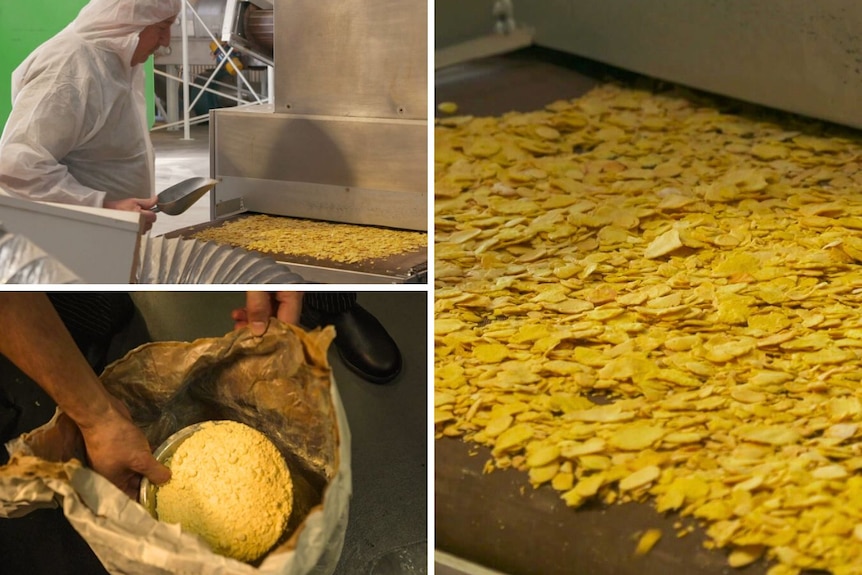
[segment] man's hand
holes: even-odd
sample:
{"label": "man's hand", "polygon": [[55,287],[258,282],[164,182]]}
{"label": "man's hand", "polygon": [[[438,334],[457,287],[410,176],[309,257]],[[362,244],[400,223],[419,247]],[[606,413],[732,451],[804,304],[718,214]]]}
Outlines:
{"label": "man's hand", "polygon": [[105,208],[142,213],[145,232],[150,230],[157,217],[155,212],[149,210],[156,205],[158,199],[154,197],[149,199],[127,198],[127,199],[111,201],[106,200],[103,204]]}
{"label": "man's hand", "polygon": [[249,326],[254,335],[263,335],[266,330],[269,318],[273,316],[286,323],[298,325],[301,311],[303,292],[284,291],[272,293],[249,291],[246,298],[246,307],[233,310],[232,317],[235,323],[235,329],[240,329]]}
{"label": "man's hand", "polygon": [[0,324],[9,329],[0,329],[0,352],[43,388],[81,431],[92,467],[132,497],[136,498],[141,473],[158,485],[169,479],[170,471],[155,460],[145,437],[131,420],[125,405],[107,391],[83,356],[46,295],[34,292],[0,292]]}
{"label": "man's hand", "polygon": [[170,479],[171,474],[169,469],[157,461],[152,455],[149,443],[143,434],[131,420],[128,411],[122,402],[112,397],[111,401],[112,409],[96,423],[88,427],[80,426],[84,439],[90,464],[93,469],[105,477],[122,490],[131,498],[137,500],[142,474],[155,484],[161,484]]}

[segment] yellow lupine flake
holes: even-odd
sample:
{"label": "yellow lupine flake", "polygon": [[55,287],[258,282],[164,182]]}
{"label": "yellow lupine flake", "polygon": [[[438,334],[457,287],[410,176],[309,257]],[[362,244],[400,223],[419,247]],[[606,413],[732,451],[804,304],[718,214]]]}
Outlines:
{"label": "yellow lupine flake", "polygon": [[820,467],[815,469],[811,473],[812,477],[816,479],[838,479],[846,477],[849,475],[848,470],[842,466],[837,464]]}
{"label": "yellow lupine flake", "polygon": [[668,338],[664,343],[664,346],[671,351],[687,351],[695,347],[702,342],[698,335],[682,335],[680,336]]}
{"label": "yellow lupine flake", "polygon": [[650,373],[658,379],[672,383],[684,387],[699,387],[702,382],[697,378],[677,369],[657,369]]}
{"label": "yellow lupine flake", "polygon": [[580,456],[602,452],[606,448],[606,443],[604,439],[596,437],[592,437],[583,443],[574,443],[561,448],[561,455],[566,458],[574,458]]}
{"label": "yellow lupine flake", "polygon": [[757,158],[763,160],[773,160],[783,158],[788,155],[788,150],[785,146],[765,143],[758,144],[755,144],[751,149],[751,154]]}
{"label": "yellow lupine flake", "polygon": [[737,428],[734,433],[743,440],[759,443],[774,445],[785,445],[795,443],[801,438],[799,432],[787,426],[779,425],[774,425],[770,426],[753,424],[747,424]]}
{"label": "yellow lupine flake", "polygon": [[458,109],[457,103],[453,102],[441,102],[437,105],[437,109],[442,113],[447,114],[453,114],[457,113]]}
{"label": "yellow lupine flake", "polygon": [[530,483],[536,486],[552,481],[559,471],[560,465],[555,462],[543,466],[531,467],[528,472]]}
{"label": "yellow lupine flake", "polygon": [[567,491],[573,488],[575,475],[571,472],[559,471],[554,477],[551,482],[552,488],[557,491]]}
{"label": "yellow lupine flake", "polygon": [[519,328],[517,333],[510,338],[510,341],[514,343],[520,343],[534,341],[548,336],[550,332],[546,326],[538,324],[532,324],[530,325],[525,325]]}
{"label": "yellow lupine flake", "polygon": [[626,451],[640,451],[649,447],[661,439],[665,432],[664,428],[655,426],[639,425],[629,425],[619,429],[609,436],[608,444],[614,448]]}
{"label": "yellow lupine flake", "polygon": [[578,494],[581,498],[588,498],[594,496],[602,486],[606,479],[606,474],[601,472],[586,477],[578,481],[578,483],[574,486],[573,491]]}
{"label": "yellow lupine flake", "polygon": [[452,318],[446,319],[436,319],[434,323],[434,330],[436,335],[443,335],[457,331],[465,327],[465,324],[460,320]]}
{"label": "yellow lupine flake", "polygon": [[535,135],[541,138],[550,140],[554,140],[560,138],[560,132],[553,128],[545,126],[537,126],[534,130]]}
{"label": "yellow lupine flake", "polygon": [[833,342],[829,334],[818,332],[798,337],[780,344],[780,348],[790,351],[817,350],[822,349],[828,346]]}
{"label": "yellow lupine flake", "polygon": [[826,405],[828,415],[831,421],[836,422],[851,420],[859,416],[862,411],[862,400],[857,397],[837,397],[829,400]]}
{"label": "yellow lupine flake", "polygon": [[582,364],[593,367],[600,367],[606,364],[609,358],[600,350],[589,347],[580,346],[575,348],[574,357],[575,361]]}
{"label": "yellow lupine flake", "polygon": [[624,477],[619,483],[619,487],[620,491],[629,491],[646,485],[656,480],[661,474],[661,469],[657,466],[651,465],[642,468]]}
{"label": "yellow lupine flake", "polygon": [[640,556],[648,554],[661,538],[663,532],[659,529],[647,529],[639,538],[635,550],[635,555]]}
{"label": "yellow lupine flake", "polygon": [[494,139],[486,137],[479,137],[470,142],[464,149],[465,153],[470,156],[483,158],[493,156],[501,150],[501,144]]}
{"label": "yellow lupine flake", "polygon": [[572,488],[565,492],[561,497],[569,507],[577,508],[585,503],[590,497],[585,497],[579,494],[575,488]]}
{"label": "yellow lupine flake", "polygon": [[529,453],[530,451],[528,446],[528,454],[526,462],[529,467],[539,467],[544,466],[556,461],[560,455],[560,449],[558,445],[543,445]]}
{"label": "yellow lupine flake", "polygon": [[750,338],[727,339],[722,337],[704,343],[704,348],[706,352],[705,357],[711,361],[716,362],[727,362],[750,352],[755,348],[755,342]]}
{"label": "yellow lupine flake", "polygon": [[735,568],[746,566],[760,559],[764,553],[765,547],[761,545],[750,545],[736,548],[728,555],[728,565]]}
{"label": "yellow lupine flake", "polygon": [[717,308],[717,315],[716,320],[721,323],[730,325],[747,323],[748,318],[752,310],[751,305],[755,303],[755,298],[748,296],[742,296],[734,294],[718,295]]}
{"label": "yellow lupine flake", "polygon": [[619,422],[631,420],[636,416],[635,412],[622,409],[619,405],[615,404],[598,406],[587,409],[571,412],[566,415],[567,419],[571,420],[593,422]]}
{"label": "yellow lupine flake", "polygon": [[731,389],[730,396],[737,401],[744,403],[763,403],[767,398],[766,394],[746,386],[738,386]]}
{"label": "yellow lupine flake", "polygon": [[658,258],[669,254],[684,246],[678,230],[674,228],[655,238],[646,248],[644,252],[644,257],[650,259]]}
{"label": "yellow lupine flake", "polygon": [[509,357],[509,350],[506,345],[497,343],[491,344],[479,344],[473,348],[473,357],[482,363],[491,364],[499,363]]}
{"label": "yellow lupine flake", "polygon": [[632,354],[633,355],[620,357],[609,360],[605,358],[603,363],[603,367],[598,371],[598,376],[603,379],[610,379],[625,380],[632,379],[636,377],[640,379],[647,377],[657,371],[653,363],[645,357]]}
{"label": "yellow lupine flake", "polygon": [[677,444],[696,443],[701,441],[704,439],[704,435],[699,432],[670,432],[662,437],[662,441],[671,444]]}
{"label": "yellow lupine flake", "polygon": [[774,333],[783,330],[791,325],[791,320],[783,313],[776,311],[772,312],[747,316],[748,325],[750,328],[763,331],[767,333]]}
{"label": "yellow lupine flake", "polygon": [[485,427],[484,432],[487,437],[492,438],[497,437],[511,426],[514,420],[514,418],[510,415],[502,415],[488,421]]}
{"label": "yellow lupine flake", "polygon": [[610,458],[602,455],[582,455],[577,458],[578,465],[583,469],[594,471],[600,471],[608,469],[612,464]]}
{"label": "yellow lupine flake", "polygon": [[437,424],[447,422],[451,420],[455,419],[451,410],[452,409],[435,408],[434,413],[434,423]]}
{"label": "yellow lupine flake", "polygon": [[517,424],[502,432],[497,438],[494,446],[493,453],[496,456],[514,450],[521,448],[533,437],[534,433],[533,428],[527,424]]}
{"label": "yellow lupine flake", "polygon": [[733,510],[727,502],[718,499],[714,499],[703,504],[695,508],[693,512],[694,516],[702,519],[717,520],[722,520],[730,518],[733,514]]}

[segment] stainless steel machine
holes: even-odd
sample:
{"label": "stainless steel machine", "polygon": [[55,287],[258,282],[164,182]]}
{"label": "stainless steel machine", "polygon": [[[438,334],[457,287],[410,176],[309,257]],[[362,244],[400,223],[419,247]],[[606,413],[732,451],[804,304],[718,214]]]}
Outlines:
{"label": "stainless steel machine", "polygon": [[[253,213],[425,232],[428,226],[427,25],[428,9],[426,0],[365,0],[343,3],[302,0],[232,0],[228,2],[222,39],[263,61],[272,60],[274,100],[266,105],[212,110],[210,121],[211,175],[222,180],[211,195],[211,225]],[[394,255],[390,260],[344,265],[329,261],[295,260],[277,256],[310,282],[375,283],[421,282],[426,280],[427,248],[411,253]]]}
{"label": "stainless steel machine", "polygon": [[[531,32],[534,45],[580,56],[653,77],[786,111],[862,128],[862,113],[857,97],[862,89],[862,61],[856,30],[862,25],[862,11],[853,0],[837,0],[826,2],[751,0],[726,0],[719,2],[693,2],[685,0],[656,0],[648,2],[629,0],[533,0],[512,2],[518,26]],[[458,0],[441,0],[435,3],[437,52],[448,57],[460,45],[459,56],[478,37],[491,33],[493,11],[499,0],[477,0],[466,5]]]}

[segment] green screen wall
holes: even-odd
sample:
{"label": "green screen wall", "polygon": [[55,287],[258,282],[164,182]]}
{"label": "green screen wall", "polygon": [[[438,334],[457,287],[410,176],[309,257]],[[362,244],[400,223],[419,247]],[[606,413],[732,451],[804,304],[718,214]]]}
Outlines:
{"label": "green screen wall", "polygon": [[[88,0],[0,0],[0,126],[5,125],[11,108],[11,75],[15,68],[28,56],[31,51],[62,29],[75,18],[82,7],[87,4]],[[152,58],[147,63],[147,83],[148,107],[151,126],[154,120],[154,102],[152,84]]]}

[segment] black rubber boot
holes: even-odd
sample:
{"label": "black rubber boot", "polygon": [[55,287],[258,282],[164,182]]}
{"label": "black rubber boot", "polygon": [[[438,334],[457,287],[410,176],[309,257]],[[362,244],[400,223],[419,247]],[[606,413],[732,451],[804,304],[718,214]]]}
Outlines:
{"label": "black rubber boot", "polygon": [[402,357],[397,345],[380,322],[373,315],[358,304],[345,311],[330,313],[317,310],[309,306],[303,306],[301,324],[307,328],[311,328],[333,324],[336,330],[335,344],[340,357],[344,363],[350,370],[371,383],[384,384],[393,380],[402,370]]}

